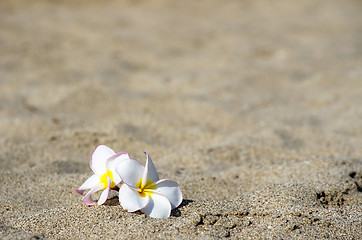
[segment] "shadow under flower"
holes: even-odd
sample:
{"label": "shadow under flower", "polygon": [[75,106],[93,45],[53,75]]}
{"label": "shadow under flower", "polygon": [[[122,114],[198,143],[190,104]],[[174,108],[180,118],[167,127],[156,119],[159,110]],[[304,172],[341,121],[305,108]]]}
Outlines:
{"label": "shadow under flower", "polygon": [[111,206],[115,206],[119,205],[119,200],[118,196],[114,196],[110,198],[108,198],[108,200],[102,205]]}
{"label": "shadow under flower", "polygon": [[[183,199],[180,205],[176,208],[172,210],[170,216],[176,217],[180,217],[181,215],[180,207],[181,208],[185,206],[186,206],[191,203],[195,201],[187,199],[186,199]],[[119,204],[119,200],[118,196],[114,196],[110,198],[102,205],[109,206],[118,206]],[[133,212],[138,215],[142,215],[143,213],[140,211]]]}
{"label": "shadow under flower", "polygon": [[183,199],[180,205],[176,208],[171,211],[171,215],[170,216],[176,217],[180,217],[181,215],[181,213],[180,208],[181,208],[188,205],[189,204],[195,201],[187,199]]}

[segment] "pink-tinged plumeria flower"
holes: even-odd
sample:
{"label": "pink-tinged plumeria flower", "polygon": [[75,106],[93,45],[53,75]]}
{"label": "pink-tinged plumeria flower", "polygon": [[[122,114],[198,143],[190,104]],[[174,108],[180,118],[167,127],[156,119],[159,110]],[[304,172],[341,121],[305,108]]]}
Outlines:
{"label": "pink-tinged plumeria flower", "polygon": [[79,194],[83,194],[85,189],[91,189],[85,196],[83,200],[86,205],[94,205],[96,202],[92,200],[91,195],[96,192],[103,190],[100,196],[98,201],[98,205],[103,204],[108,198],[109,193],[110,189],[114,189],[118,188],[122,181],[122,180],[118,174],[115,170],[117,165],[121,162],[129,159],[128,153],[122,152],[116,154],[112,149],[104,145],[99,145],[101,146],[96,147],[91,156],[90,161],[90,166],[95,174],[89,178],[76,190]]}
{"label": "pink-tinged plumeria flower", "polygon": [[147,161],[144,167],[138,160],[130,159],[124,160],[117,165],[116,170],[122,179],[124,184],[119,188],[119,201],[123,208],[129,212],[133,212],[139,210],[147,215],[157,218],[162,218],[169,217],[171,210],[179,206],[182,201],[182,193],[177,182],[166,179],[159,180],[159,176],[153,163],[146,151]]}

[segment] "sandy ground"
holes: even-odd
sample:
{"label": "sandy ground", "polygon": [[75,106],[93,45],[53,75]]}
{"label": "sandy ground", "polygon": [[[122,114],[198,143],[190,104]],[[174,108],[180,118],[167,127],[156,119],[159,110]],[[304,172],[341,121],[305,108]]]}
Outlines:
{"label": "sandy ground", "polygon": [[[284,0],[170,1],[64,1],[3,1],[0,6],[0,239],[48,238],[53,239],[139,239],[143,238],[212,239],[218,238],[247,239],[361,239],[362,215],[362,2],[357,0],[295,1]],[[103,206],[87,207],[75,191],[92,173],[88,165],[90,152],[99,144],[105,144],[117,151],[125,151],[144,162],[143,149],[149,150],[161,177],[179,181],[185,201],[166,219],[154,219],[138,213],[127,213],[120,207],[116,191]]]}

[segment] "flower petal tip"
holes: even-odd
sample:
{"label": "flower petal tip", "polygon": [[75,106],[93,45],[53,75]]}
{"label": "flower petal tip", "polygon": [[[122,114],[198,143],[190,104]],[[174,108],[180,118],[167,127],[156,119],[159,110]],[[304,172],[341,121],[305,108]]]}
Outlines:
{"label": "flower petal tip", "polygon": [[91,206],[95,205],[96,202],[95,202],[91,200],[88,199],[90,198],[84,198],[83,200],[84,204],[88,205],[86,206]]}
{"label": "flower petal tip", "polygon": [[79,189],[74,190],[81,195],[83,195],[84,191],[85,190]]}

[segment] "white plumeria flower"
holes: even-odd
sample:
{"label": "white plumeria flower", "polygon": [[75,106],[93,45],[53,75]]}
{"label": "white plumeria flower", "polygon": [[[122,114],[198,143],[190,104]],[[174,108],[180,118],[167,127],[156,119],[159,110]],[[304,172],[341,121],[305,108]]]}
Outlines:
{"label": "white plumeria flower", "polygon": [[122,152],[116,154],[112,149],[104,145],[99,145],[101,146],[97,146],[91,155],[90,162],[90,166],[95,174],[89,178],[76,190],[79,194],[83,194],[85,189],[91,189],[85,196],[83,200],[86,205],[94,205],[96,202],[92,200],[91,195],[96,192],[103,190],[100,196],[98,201],[98,205],[103,204],[108,198],[109,193],[110,189],[114,189],[120,187],[116,185],[118,185],[123,181],[115,170],[117,165],[118,164],[123,161],[129,159],[128,153]]}
{"label": "white plumeria flower", "polygon": [[121,162],[117,165],[116,170],[122,179],[124,184],[119,188],[119,201],[123,208],[129,212],[133,212],[139,210],[147,215],[157,218],[164,218],[170,216],[171,210],[179,206],[182,201],[182,193],[177,182],[166,179],[160,180],[155,167],[149,155],[145,152],[148,159],[144,167],[138,160],[131,159],[127,159]]}

